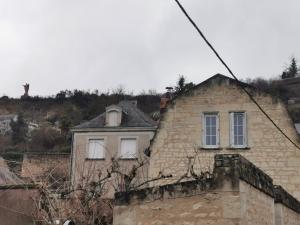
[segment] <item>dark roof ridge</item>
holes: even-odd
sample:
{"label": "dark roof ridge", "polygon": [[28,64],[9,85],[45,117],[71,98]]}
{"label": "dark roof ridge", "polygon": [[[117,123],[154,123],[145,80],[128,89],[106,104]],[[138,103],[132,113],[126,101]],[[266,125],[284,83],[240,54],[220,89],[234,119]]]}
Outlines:
{"label": "dark roof ridge", "polygon": [[267,92],[267,91],[259,89],[258,88],[254,86],[241,81],[238,81],[232,78],[222,74],[218,73],[201,82],[195,85],[190,89],[184,92],[174,96],[172,100],[174,100],[186,94],[191,92],[192,91],[196,90],[196,89],[206,85],[213,80],[217,78],[226,79],[235,84],[239,86],[240,85],[244,87],[245,88],[249,88],[253,90],[258,92],[262,92],[266,94],[271,94]]}

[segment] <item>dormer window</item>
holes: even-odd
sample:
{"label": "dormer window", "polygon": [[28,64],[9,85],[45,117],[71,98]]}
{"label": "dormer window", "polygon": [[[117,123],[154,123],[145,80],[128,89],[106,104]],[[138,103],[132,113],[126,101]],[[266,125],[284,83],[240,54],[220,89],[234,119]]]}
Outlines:
{"label": "dormer window", "polygon": [[106,126],[114,127],[119,126],[120,126],[122,118],[122,111],[121,107],[113,105],[106,108]]}
{"label": "dormer window", "polygon": [[108,126],[118,126],[118,112],[116,111],[110,111],[108,114]]}

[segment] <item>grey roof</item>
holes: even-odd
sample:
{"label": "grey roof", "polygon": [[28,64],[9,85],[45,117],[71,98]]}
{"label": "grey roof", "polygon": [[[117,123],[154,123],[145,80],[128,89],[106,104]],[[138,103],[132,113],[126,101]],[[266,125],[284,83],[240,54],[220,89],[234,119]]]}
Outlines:
{"label": "grey roof", "polygon": [[299,135],[300,133],[300,123],[295,123],[295,127],[298,133]]}
{"label": "grey roof", "polygon": [[0,115],[0,121],[9,120],[13,119],[18,115],[14,114],[7,114],[5,115]]}
{"label": "grey roof", "polygon": [[[136,103],[135,105],[133,101],[121,101],[116,105],[122,108],[122,121],[120,126],[118,127],[140,127],[155,128],[158,124],[143,112],[137,108]],[[106,127],[105,125],[105,121],[106,113],[104,112],[95,118],[91,120],[74,127],[74,129],[91,128],[102,128]]]}

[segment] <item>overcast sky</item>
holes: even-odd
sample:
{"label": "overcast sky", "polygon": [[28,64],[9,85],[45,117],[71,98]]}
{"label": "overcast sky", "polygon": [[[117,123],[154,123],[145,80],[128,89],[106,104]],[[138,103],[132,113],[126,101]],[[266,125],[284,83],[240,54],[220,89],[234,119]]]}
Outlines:
{"label": "overcast sky", "polygon": [[[228,74],[186,19],[173,0],[25,0],[0,0],[0,95],[4,94],[18,98],[23,92],[22,84],[26,82],[30,83],[30,95],[51,95],[65,89],[77,89],[106,91],[115,88],[121,84],[128,90],[138,93],[142,90],[155,89],[162,92],[166,86],[174,84],[181,73],[189,80],[198,83],[217,73]],[[250,0],[180,0],[189,13],[239,78],[254,77],[271,77],[280,74],[288,63],[291,56],[300,57],[300,24],[299,20],[300,0]]]}

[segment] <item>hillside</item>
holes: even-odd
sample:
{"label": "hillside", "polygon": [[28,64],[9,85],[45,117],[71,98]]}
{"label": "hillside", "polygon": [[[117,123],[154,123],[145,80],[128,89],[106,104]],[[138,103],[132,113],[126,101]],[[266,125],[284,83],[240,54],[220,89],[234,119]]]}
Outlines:
{"label": "hillside", "polygon": [[31,122],[37,124],[39,129],[32,131],[29,136],[22,133],[22,129],[18,129],[19,136],[25,136],[25,138],[19,138],[17,142],[12,135],[0,136],[0,152],[5,153],[9,152],[42,151],[70,152],[70,136],[69,129],[74,126],[84,121],[91,119],[105,111],[106,106],[117,103],[122,100],[137,100],[139,109],[150,115],[159,110],[160,95],[156,94],[147,94],[133,95],[121,93],[105,94],[93,93],[77,90],[73,91],[62,91],[54,97],[30,97],[17,99],[4,96],[0,98],[0,115],[7,114],[17,114],[21,115],[26,123]]}

